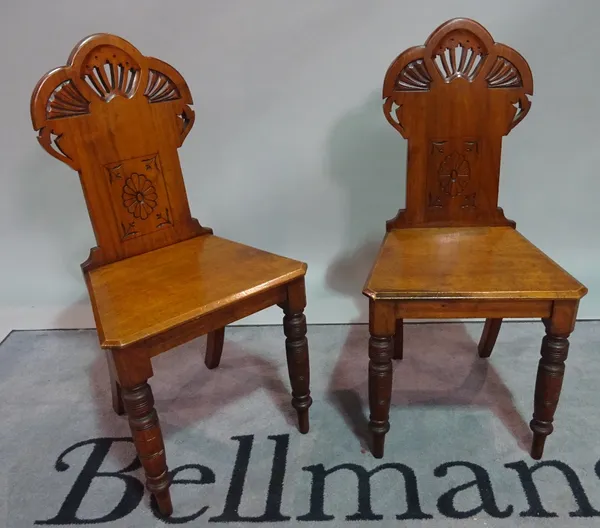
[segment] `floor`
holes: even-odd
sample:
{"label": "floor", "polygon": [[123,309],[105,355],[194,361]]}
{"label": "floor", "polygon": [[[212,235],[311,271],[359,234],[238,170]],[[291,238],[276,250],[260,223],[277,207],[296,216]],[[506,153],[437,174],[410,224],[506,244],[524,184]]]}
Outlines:
{"label": "floor", "polygon": [[542,466],[535,464],[528,454],[534,381],[543,329],[541,323],[505,323],[490,361],[478,358],[476,350],[482,323],[408,324],[405,330],[405,360],[395,363],[391,424],[384,460],[374,460],[366,447],[367,344],[368,331],[365,325],[309,325],[313,399],[310,434],[297,433],[289,391],[281,327],[228,327],[221,367],[209,372],[203,365],[204,337],[154,359],[152,385],[165,439],[168,463],[173,475],[174,517],[165,522],[153,512],[130,439],[126,418],[115,416],[110,405],[107,368],[94,331],[15,331],[0,346],[0,526],[11,528],[39,525],[80,525],[148,527],[170,524],[248,526],[371,526],[376,519],[384,526],[407,525],[439,527],[600,526],[600,426],[598,381],[600,377],[600,322],[580,322],[573,335],[561,400]]}

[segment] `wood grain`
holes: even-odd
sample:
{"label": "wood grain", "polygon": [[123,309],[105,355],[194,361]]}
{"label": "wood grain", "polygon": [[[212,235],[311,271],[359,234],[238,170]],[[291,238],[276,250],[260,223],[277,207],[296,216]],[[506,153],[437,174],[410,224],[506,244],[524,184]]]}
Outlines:
{"label": "wood grain", "polygon": [[383,84],[384,114],[390,124],[408,140],[408,152],[406,208],[387,224],[388,231],[399,227],[438,226],[514,225],[497,206],[502,137],[510,132],[527,114],[531,104],[529,98],[533,93],[533,79],[527,62],[512,48],[495,42],[484,27],[470,19],[454,19],[443,24],[432,33],[424,45],[410,48],[397,57],[389,68]]}
{"label": "wood grain", "polygon": [[445,228],[418,228],[394,230],[386,235],[375,264],[365,286],[365,294],[374,299],[523,299],[579,299],[587,293],[587,289],[520,234],[510,227],[486,227],[464,228],[449,227]]}
{"label": "wood grain", "polygon": [[408,142],[406,208],[386,224],[387,234],[362,292],[370,299],[369,388],[374,457],[383,457],[385,435],[389,427],[389,395],[391,391],[391,337],[396,334],[394,357],[402,358],[402,323],[405,318],[488,318],[479,346],[480,357],[490,356],[504,317],[542,317],[546,322],[548,335],[544,338],[535,394],[535,411],[531,426],[534,433],[532,457],[541,458],[546,438],[552,431],[552,421],[560,393],[568,343],[567,338],[574,325],[579,300],[586,294],[588,289],[515,230],[515,222],[506,219],[498,204],[501,140],[530,112],[533,78],[526,60],[516,50],[494,41],[483,25],[468,19],[452,19],[436,29],[422,46],[412,47],[400,54],[388,69],[383,86],[383,108],[386,119]]}
{"label": "wood grain", "polygon": [[[102,347],[124,347],[167,331],[177,326],[233,304],[242,299],[290,282],[304,275],[307,267],[304,263],[282,257],[212,235],[199,237],[171,246],[104,266],[89,273],[89,280],[96,310],[98,328]],[[234,263],[244,264],[232,267]]]}
{"label": "wood grain", "polygon": [[293,397],[301,432],[308,432],[310,403],[308,348],[304,312],[306,264],[211,235],[213,230],[201,226],[190,212],[177,151],[194,125],[192,98],[184,78],[170,65],[142,54],[128,42],[114,35],[98,34],[85,38],[74,47],[67,64],[44,75],[34,90],[31,100],[31,119],[41,145],[49,154],[78,171],[97,245],[82,266],[102,347],[107,349],[113,408],[118,413],[127,412],[136,449],[146,473],[146,485],[155,497],[161,514],[171,515],[172,507],[162,434],[148,380],[153,374],[151,358],[208,332],[206,364],[211,369],[218,365],[224,341],[224,326],[272,305],[282,305],[286,311],[287,354]]}
{"label": "wood grain", "polygon": [[[95,34],[84,39],[73,49],[66,66],[54,69],[43,77],[34,90],[31,101],[31,117],[41,145],[50,154],[78,171],[98,246],[84,265],[86,270],[211,232],[191,216],[177,151],[194,124],[191,95],[185,80],[175,68],[157,59],[145,57],[127,41],[113,35]],[[156,83],[160,83],[162,97],[155,97]],[[73,96],[67,100],[63,94],[65,87]]]}

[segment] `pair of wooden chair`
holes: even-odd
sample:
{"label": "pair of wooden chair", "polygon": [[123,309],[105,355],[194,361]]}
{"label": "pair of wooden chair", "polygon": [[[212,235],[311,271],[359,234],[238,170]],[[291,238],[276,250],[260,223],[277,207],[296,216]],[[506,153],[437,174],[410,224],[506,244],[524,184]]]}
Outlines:
{"label": "pair of wooden chair", "polygon": [[[272,305],[282,306],[293,405],[298,414],[300,432],[308,433],[310,404],[308,347],[305,316],[305,264],[217,237],[191,217],[177,153],[195,121],[190,92],[182,76],[167,63],[141,55],[127,40],[101,33],[85,39],[75,47],[66,65],[45,75],[34,90],[30,113],[41,144],[49,153],[78,171],[98,244],[82,267],[92,304],[101,346],[107,352],[115,412],[127,412],[135,446],[146,474],[147,485],[164,516],[172,512],[164,445],[148,379],[153,375],[151,357],[207,333],[207,368],[219,366],[225,325]],[[406,209],[387,225],[387,233],[363,293],[370,298],[369,395],[373,456],[382,457],[387,432],[392,382],[392,358],[401,359],[404,318],[487,317],[479,349],[480,357],[489,357],[504,317],[541,317],[546,325],[535,393],[532,457],[539,458],[552,423],[561,387],[569,335],[574,326],[578,302],[587,290],[519,234],[497,206],[501,140],[528,113],[533,87],[529,66],[515,50],[495,42],[483,27],[468,19],[454,19],[437,28],[423,47],[410,48],[395,60],[386,74],[383,93],[385,116],[409,143]]]}

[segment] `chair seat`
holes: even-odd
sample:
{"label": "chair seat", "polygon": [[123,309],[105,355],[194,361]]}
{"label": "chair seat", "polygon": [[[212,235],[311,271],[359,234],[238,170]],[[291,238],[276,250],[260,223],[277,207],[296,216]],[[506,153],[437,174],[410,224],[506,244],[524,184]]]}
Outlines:
{"label": "chair seat", "polygon": [[245,297],[257,294],[289,282],[304,275],[306,270],[306,264],[211,235],[205,235],[101,267],[89,273],[88,283],[102,348],[120,348],[159,334],[187,322],[228,306]]}
{"label": "chair seat", "polygon": [[419,299],[423,300],[448,299],[542,299],[546,300],[565,299],[579,299],[587,293],[586,288],[519,233],[510,227],[478,227],[474,228],[414,228],[393,230],[387,234],[366,284],[363,293],[374,299]]}

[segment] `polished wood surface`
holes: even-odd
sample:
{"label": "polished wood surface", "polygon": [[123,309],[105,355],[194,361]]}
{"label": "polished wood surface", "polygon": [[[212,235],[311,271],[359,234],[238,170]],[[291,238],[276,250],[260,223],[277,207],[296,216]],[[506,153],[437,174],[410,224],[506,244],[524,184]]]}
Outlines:
{"label": "polished wood surface", "polygon": [[89,282],[94,299],[101,345],[107,348],[123,347],[172,329],[184,323],[236,303],[240,299],[286,284],[304,275],[307,266],[303,263],[282,257],[212,235],[206,235],[98,268],[89,273]]}
{"label": "polished wood surface", "polygon": [[487,318],[478,349],[479,357],[490,357],[504,317],[540,317],[545,321],[547,334],[543,342],[535,390],[532,457],[541,458],[546,438],[553,430],[553,419],[560,393],[569,337],[574,325],[579,301],[588,290],[514,229],[516,223],[506,219],[498,204],[501,139],[523,120],[530,108],[534,82],[527,62],[513,48],[495,42],[483,26],[469,19],[453,19],[437,28],[423,46],[410,48],[397,57],[387,71],[383,89],[383,110],[388,121],[408,142],[406,208],[387,224],[387,233],[363,291],[370,301],[369,383],[370,423],[373,456],[382,458],[389,419],[392,379],[392,358],[403,358],[403,320],[409,318]]}
{"label": "polished wood surface", "polygon": [[445,23],[434,31],[424,45],[408,49],[394,60],[385,77],[383,89],[384,113],[389,122],[408,142],[406,210],[401,210],[395,219],[388,222],[388,230],[400,227],[434,226],[515,225],[497,208],[502,137],[510,132],[528,113],[530,106],[529,96],[533,94],[533,78],[527,62],[512,48],[496,42],[482,25],[468,19],[456,19]]}
{"label": "polished wood surface", "polygon": [[587,289],[514,229],[509,227],[485,227],[463,228],[448,227],[444,228],[418,228],[393,230],[386,235],[374,266],[365,286],[365,294],[374,299],[579,299],[587,293]]}
{"label": "polished wood surface", "polygon": [[195,122],[191,94],[183,77],[171,66],[157,59],[145,57],[127,41],[113,35],[97,34],[83,39],[74,49],[69,58],[67,66],[54,69],[42,78],[34,90],[31,101],[31,116],[40,143],[48,153],[78,171],[98,246],[92,250],[86,269],[98,266],[179,242],[210,231],[202,227],[191,216],[177,152]]}
{"label": "polished wood surface", "polygon": [[113,409],[118,414],[127,413],[136,450],[146,475],[146,486],[155,497],[161,514],[171,515],[170,483],[161,429],[148,379],[153,376],[152,357],[207,333],[206,367],[215,369],[221,360],[226,325],[275,304],[284,308],[285,347],[292,390],[292,404],[297,412],[300,432],[308,433],[310,404],[308,347],[305,316],[305,264],[212,235],[212,230],[201,226],[190,212],[177,151],[192,128],[195,119],[189,88],[180,73],[167,63],[143,55],[127,41],[113,35],[99,34],[85,38],[73,49],[66,66],[51,70],[35,87],[31,101],[31,119],[41,145],[49,154],[78,171],[97,244],[82,267],[93,309],[101,346],[107,350]]}

